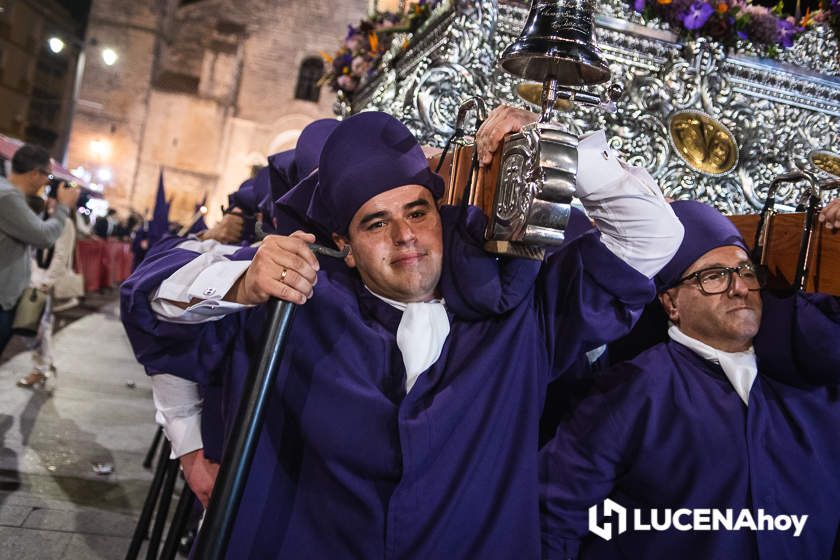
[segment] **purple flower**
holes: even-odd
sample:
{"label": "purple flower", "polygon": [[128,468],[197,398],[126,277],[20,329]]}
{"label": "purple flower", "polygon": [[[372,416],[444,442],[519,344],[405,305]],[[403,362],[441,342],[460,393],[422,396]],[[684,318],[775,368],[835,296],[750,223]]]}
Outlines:
{"label": "purple flower", "polygon": [[796,35],[805,29],[797,26],[793,23],[784,19],[779,19],[778,21],[779,43],[785,48],[789,48],[793,46],[793,42]]}
{"label": "purple flower", "polygon": [[644,11],[646,4],[646,0],[635,0],[634,5],[634,7],[635,11],[640,12],[640,13]]}
{"label": "purple flower", "polygon": [[738,38],[745,41],[748,40],[748,36],[746,32],[742,31],[737,31],[737,34]]}
{"label": "purple flower", "polygon": [[699,29],[704,25],[714,12],[714,8],[706,2],[694,2],[685,14],[683,18],[683,24],[686,29],[693,30]]}

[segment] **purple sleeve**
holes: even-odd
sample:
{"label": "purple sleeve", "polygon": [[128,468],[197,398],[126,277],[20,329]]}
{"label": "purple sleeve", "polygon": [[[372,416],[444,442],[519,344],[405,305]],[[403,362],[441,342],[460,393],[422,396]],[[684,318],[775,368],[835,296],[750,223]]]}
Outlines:
{"label": "purple sleeve", "polygon": [[151,243],[148,249],[146,258],[162,253],[166,252],[175,248],[182,242],[186,241],[186,237],[168,233],[159,239]]}
{"label": "purple sleeve", "polygon": [[[643,383],[632,382],[639,374],[638,368],[631,364],[624,364],[610,370],[599,379],[599,388],[581,402],[570,419],[560,425],[553,439],[542,448],[539,457],[542,558],[547,559],[568,559],[577,557],[581,540],[588,532],[588,507],[600,503],[612,493],[617,480],[626,469],[639,443],[643,422],[638,421],[636,411],[641,410],[642,391]],[[616,412],[626,408],[627,418],[620,417]]]}
{"label": "purple sleeve", "polygon": [[602,244],[598,231],[593,228],[578,234],[547,259],[536,284],[536,295],[553,371],[558,373],[566,370],[580,354],[617,339],[627,334],[641,314],[646,304],[655,298],[655,289],[652,281],[616,256]]}
{"label": "purple sleeve", "polygon": [[159,320],[150,306],[149,299],[163,281],[183,266],[198,256],[195,252],[182,249],[173,249],[148,257],[121,286],[121,318],[137,359],[150,374],[165,372],[202,384],[210,384],[213,380],[213,372],[218,370],[229,357],[237,340],[238,333],[245,313],[232,314],[216,321],[190,325],[173,323]]}
{"label": "purple sleeve", "polygon": [[465,207],[442,206],[440,211],[443,222],[444,264],[439,286],[449,308],[462,319],[470,321],[482,320],[506,313],[519,305],[532,294],[534,284],[542,263],[532,260],[501,257],[488,253],[484,248],[484,235],[486,219],[481,210],[473,206]]}
{"label": "purple sleeve", "polygon": [[754,341],[754,345],[760,369],[765,374],[791,384],[840,384],[840,301],[836,297],[817,293],[805,294],[799,293],[782,297],[769,293],[763,293],[763,313],[761,327]]}
{"label": "purple sleeve", "polygon": [[449,308],[464,320],[479,320],[505,314],[530,299],[536,303],[554,376],[569,369],[581,354],[625,335],[640,315],[645,305],[656,297],[653,282],[609,251],[600,241],[599,234],[582,212],[573,209],[566,231],[566,243],[551,252],[543,263],[534,260],[500,257],[488,254],[483,248],[486,219],[479,209],[443,206],[440,210],[444,225],[444,265],[440,288]]}
{"label": "purple sleeve", "polygon": [[227,256],[228,259],[233,261],[252,260],[256,254],[257,248],[256,247],[246,246]]}

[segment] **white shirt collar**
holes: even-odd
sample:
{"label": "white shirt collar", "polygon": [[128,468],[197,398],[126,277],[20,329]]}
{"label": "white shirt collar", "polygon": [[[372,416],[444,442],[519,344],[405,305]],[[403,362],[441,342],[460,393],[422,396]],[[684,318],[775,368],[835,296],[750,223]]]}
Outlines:
{"label": "white shirt collar", "polygon": [[725,352],[708,345],[683,333],[678,326],[671,324],[668,330],[668,334],[671,339],[687,347],[705,359],[720,365],[731,384],[744,403],[748,405],[749,393],[757,375],[757,364],[754,349],[751,345],[748,350],[741,352]]}

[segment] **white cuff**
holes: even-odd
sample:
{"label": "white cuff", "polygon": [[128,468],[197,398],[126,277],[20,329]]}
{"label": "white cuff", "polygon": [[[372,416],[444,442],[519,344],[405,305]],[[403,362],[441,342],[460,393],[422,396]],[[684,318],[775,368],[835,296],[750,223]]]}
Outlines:
{"label": "white cuff", "polygon": [[201,431],[201,411],[192,416],[185,418],[178,418],[170,420],[163,426],[165,434],[171,445],[170,459],[175,459],[204,447]]}
{"label": "white cuff", "polygon": [[252,261],[231,261],[227,260],[214,263],[202,271],[192,283],[187,291],[189,300],[200,299],[207,303],[220,302],[250,265]]}
{"label": "white cuff", "polygon": [[153,401],[156,409],[155,420],[163,428],[167,438],[171,444],[171,458],[177,458],[187,453],[203,448],[203,443],[201,433],[201,416],[203,401],[199,394],[197,383],[168,374],[157,374],[152,377],[152,383]]}
{"label": "white cuff", "polygon": [[[163,282],[150,299],[151,308],[160,319],[175,323],[192,324],[218,320],[227,315],[248,308],[249,306],[223,300],[234,284],[250,265],[251,261],[232,261],[222,256],[220,261],[208,252],[188,263]],[[170,302],[187,303],[196,299],[201,300],[185,309]]]}

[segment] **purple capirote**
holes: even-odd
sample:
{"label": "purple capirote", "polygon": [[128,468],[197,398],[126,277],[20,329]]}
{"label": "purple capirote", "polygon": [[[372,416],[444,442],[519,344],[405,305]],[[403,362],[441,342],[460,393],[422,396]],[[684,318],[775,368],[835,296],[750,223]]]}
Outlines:
{"label": "purple capirote", "polygon": [[328,138],[321,154],[318,170],[318,182],[314,189],[307,211],[307,218],[322,227],[325,231],[345,234],[354,215],[362,205],[372,198],[391,189],[407,185],[420,185],[428,188],[436,199],[442,196],[444,187],[443,179],[430,170],[425,155],[413,134],[399,121],[384,112],[363,112],[341,122]]}
{"label": "purple capirote", "polygon": [[742,248],[746,253],[750,253],[739,231],[731,221],[712,206],[694,200],[674,201],[671,206],[675,214],[686,230],[681,246],[671,260],[655,277],[656,289],[661,292],[676,285],[684,273],[695,261],[708,252],[719,247],[732,245]]}

